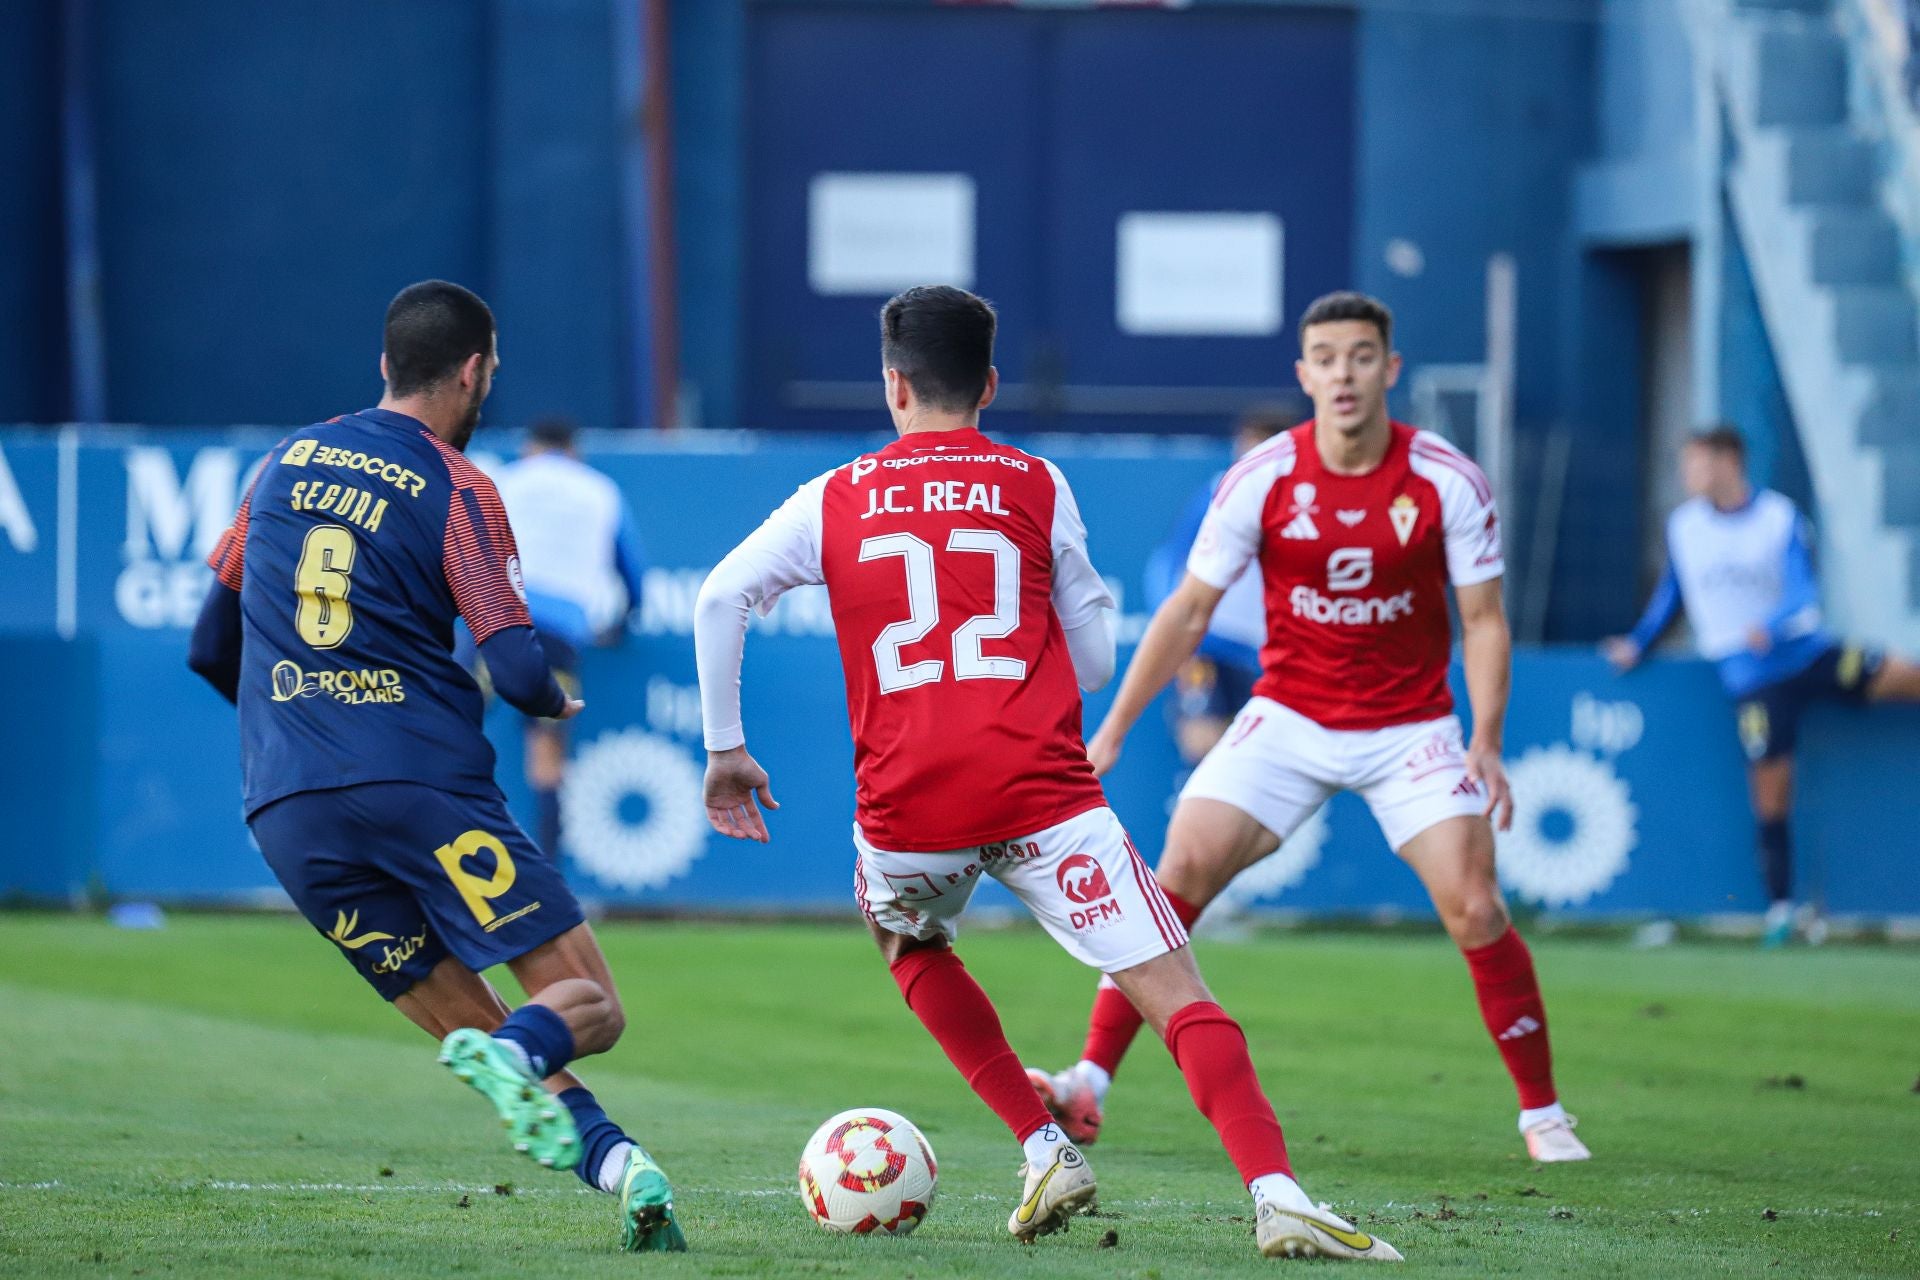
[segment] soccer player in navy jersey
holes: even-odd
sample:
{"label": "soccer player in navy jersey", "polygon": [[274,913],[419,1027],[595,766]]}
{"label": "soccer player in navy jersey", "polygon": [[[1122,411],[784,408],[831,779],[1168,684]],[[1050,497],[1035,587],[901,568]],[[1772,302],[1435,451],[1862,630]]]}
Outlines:
{"label": "soccer player in navy jersey", "polygon": [[[584,706],[563,693],[535,636],[522,594],[514,535],[493,483],[463,456],[499,363],[493,314],[479,297],[455,284],[428,280],[401,291],[386,311],[380,405],[293,432],[270,452],[209,562],[216,574],[193,634],[189,665],[239,708],[245,817],[266,860],[301,912],[382,996],[443,1044],[441,1061],[495,1104],[517,1150],[620,1198],[623,1246],[632,1251],[685,1249],[666,1176],[566,1068],[569,1060],[610,1050],[625,1024],[608,966],[557,866],[515,824],[493,779],[494,754],[481,729],[482,695],[452,655],[455,617],[466,619],[503,698],[530,715],[566,720]],[[479,972],[506,963],[530,998],[513,1012]]]}

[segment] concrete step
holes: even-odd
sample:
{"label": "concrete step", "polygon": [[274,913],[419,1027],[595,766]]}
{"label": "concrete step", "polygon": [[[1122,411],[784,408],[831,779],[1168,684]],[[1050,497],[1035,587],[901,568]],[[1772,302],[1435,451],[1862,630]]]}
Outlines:
{"label": "concrete step", "polygon": [[1788,200],[1799,205],[1864,205],[1876,200],[1878,179],[1877,160],[1872,142],[1846,128],[1822,128],[1790,131],[1787,141],[1785,162],[1785,194]]}
{"label": "concrete step", "polygon": [[1920,439],[1882,447],[1884,485],[1883,518],[1890,525],[1920,527]]}
{"label": "concrete step", "polygon": [[1902,282],[1898,230],[1890,217],[1880,208],[1823,208],[1813,215],[1810,227],[1810,259],[1814,282],[1829,285],[1897,285]]}
{"label": "concrete step", "polygon": [[1920,365],[1892,365],[1873,371],[1873,387],[1860,414],[1858,437],[1859,443],[1870,446],[1881,446],[1910,441],[1920,441]]}
{"label": "concrete step", "polygon": [[1832,287],[1835,351],[1843,364],[1911,363],[1920,360],[1920,338],[1916,331],[1917,317],[1914,302],[1904,288],[1895,286],[1845,285]]}
{"label": "concrete step", "polygon": [[1816,25],[1800,26],[1768,25],[1754,33],[1751,117],[1758,126],[1838,126],[1846,121],[1846,59],[1844,43],[1836,33]]}

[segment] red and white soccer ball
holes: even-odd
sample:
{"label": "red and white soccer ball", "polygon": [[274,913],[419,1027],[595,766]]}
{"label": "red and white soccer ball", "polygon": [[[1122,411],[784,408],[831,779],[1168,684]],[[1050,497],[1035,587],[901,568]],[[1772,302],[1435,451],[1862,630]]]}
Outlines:
{"label": "red and white soccer ball", "polygon": [[899,1114],[879,1108],[857,1108],[834,1115],[817,1129],[801,1153],[798,1171],[800,1194],[806,1209],[820,1227],[835,1233],[906,1235],[915,1229],[932,1206],[937,1182],[937,1164],[930,1146],[915,1125]]}

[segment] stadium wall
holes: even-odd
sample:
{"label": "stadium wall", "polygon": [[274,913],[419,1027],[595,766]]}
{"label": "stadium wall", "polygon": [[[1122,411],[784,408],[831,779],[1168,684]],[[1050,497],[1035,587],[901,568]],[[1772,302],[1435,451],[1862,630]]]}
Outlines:
{"label": "stadium wall", "polygon": [[[12,816],[0,841],[0,898],[61,902],[94,894],[193,902],[274,902],[279,898],[240,821],[236,734],[231,709],[184,668],[187,633],[209,577],[199,562],[226,524],[269,433],[82,431],[0,430],[0,658],[14,674],[13,713],[0,726],[0,801]],[[694,911],[848,910],[851,753],[830,618],[817,590],[790,595],[750,638],[744,710],[752,741],[783,802],[769,847],[710,839],[699,804],[700,728],[691,639],[692,600],[709,566],[799,483],[875,442],[875,438],[718,435],[644,445],[601,433],[588,454],[625,489],[650,555],[645,606],[624,646],[589,652],[569,791],[567,869],[584,894],[614,905]],[[1575,915],[1700,914],[1760,908],[1733,720],[1710,671],[1698,662],[1664,661],[1622,680],[1584,650],[1535,650],[1520,654],[1507,744],[1516,787],[1529,806],[1501,851],[1505,877],[1518,898]],[[1909,872],[1911,750],[1920,712],[1819,715],[1809,727],[1798,827],[1811,894],[1841,912],[1920,914],[1920,884]],[[1217,446],[1196,440],[1097,442],[1057,438],[1035,443],[1060,462],[1076,488],[1098,560],[1122,602],[1125,647],[1145,625],[1139,587],[1145,560],[1187,496],[1224,462]],[[1351,798],[1342,797],[1235,890],[1242,902],[1318,913],[1425,914],[1424,895]],[[1116,807],[1146,850],[1157,850],[1178,765],[1162,720],[1148,716],[1110,781]],[[515,716],[496,706],[489,719],[508,796],[524,814]],[[475,456],[490,466],[509,442],[483,434]],[[1103,712],[1112,691],[1089,698],[1089,716]]]}
{"label": "stadium wall", "polygon": [[614,81],[615,15],[628,0],[336,0],[320,5],[261,5],[245,0],[150,5],[129,0],[15,0],[0,7],[0,301],[0,420],[57,422],[83,413],[70,398],[65,355],[70,303],[63,269],[75,192],[63,193],[61,56],[75,40],[75,72],[89,83],[106,418],[160,424],[315,420],[350,400],[378,359],[376,318],[399,287],[429,275],[462,281],[491,299],[505,322],[496,412],[512,422],[561,411],[600,425],[632,421],[620,371],[626,363],[619,183],[621,132]]}

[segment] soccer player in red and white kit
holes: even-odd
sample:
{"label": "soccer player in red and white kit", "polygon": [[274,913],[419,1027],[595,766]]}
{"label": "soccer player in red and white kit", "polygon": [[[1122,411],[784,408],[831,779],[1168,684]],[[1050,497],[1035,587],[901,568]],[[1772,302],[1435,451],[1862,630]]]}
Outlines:
{"label": "soccer player in red and white kit", "polygon": [[[1493,494],[1477,466],[1440,437],[1390,420],[1386,394],[1401,372],[1384,303],[1345,291],[1320,298],[1303,314],[1297,375],[1316,416],[1245,455],[1224,475],[1193,546],[1183,582],[1156,612],[1088,754],[1098,774],[1113,766],[1128,730],[1197,646],[1224,591],[1255,558],[1264,576],[1268,632],[1255,694],[1182,790],[1155,875],[1183,925],[1189,926],[1238,873],[1271,853],[1337,790],[1352,789],[1366,800],[1389,843],[1421,878],[1448,933],[1464,954],[1485,1022],[1518,1089],[1521,1133],[1534,1160],[1587,1160],[1554,1087],[1545,1011],[1528,948],[1511,925],[1496,879],[1492,818],[1508,826],[1513,805],[1501,762],[1502,729],[1510,682],[1510,639],[1501,597],[1502,552]],[[1076,1141],[1094,1141],[1111,1078],[1142,1022],[1124,989],[1104,981],[1097,991],[1082,1061],[1062,1073],[1030,1072],[1037,1090]],[[1452,639],[1445,591],[1452,583],[1475,732],[1464,744],[1447,683]]]}
{"label": "soccer player in red and white kit", "polygon": [[1094,1174],[1033,1091],[991,1003],[952,950],[957,918],[983,875],[1012,890],[1069,953],[1108,974],[1163,1038],[1255,1201],[1261,1253],[1394,1260],[1395,1250],[1309,1200],[1292,1177],[1281,1129],[1256,1077],[1242,1030],[1208,994],[1173,910],[1107,804],[1082,742],[1080,690],[1102,686],[1114,671],[1113,599],[1089,560],[1084,527],[1064,476],[1048,461],[987,439],[977,426],[998,385],[991,362],[996,316],[986,301],[955,287],[911,288],[881,311],[885,395],[899,439],[807,483],[714,569],[697,601],[695,631],[708,758],[704,797],[713,827],[729,837],[769,839],[757,801],[775,809],[765,772],[745,750],[738,678],[749,614],[798,585],[825,583],[841,649],[856,756],[855,895],[906,1001],[978,1095],[1012,1129],[1026,1156],[1024,1191],[1008,1227],[1023,1242],[1055,1230],[1095,1196]]}

